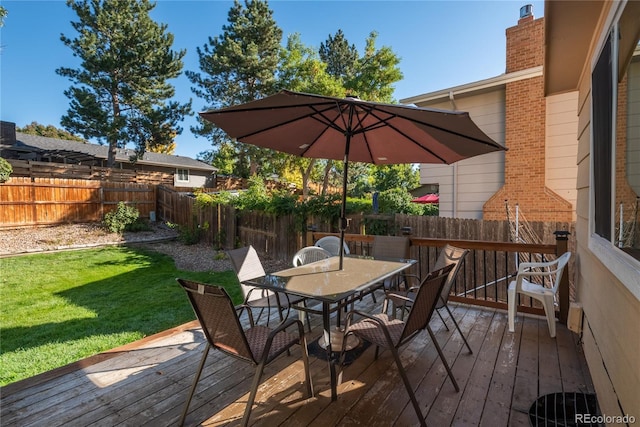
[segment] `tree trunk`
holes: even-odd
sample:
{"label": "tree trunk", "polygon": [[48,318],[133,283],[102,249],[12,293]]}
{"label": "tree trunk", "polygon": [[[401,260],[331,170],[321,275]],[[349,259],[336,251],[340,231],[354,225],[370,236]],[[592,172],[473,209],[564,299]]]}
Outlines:
{"label": "tree trunk", "polygon": [[321,192],[321,195],[326,195],[328,187],[329,181],[329,177],[331,169],[333,164],[333,160],[327,160],[324,173],[323,184]]}

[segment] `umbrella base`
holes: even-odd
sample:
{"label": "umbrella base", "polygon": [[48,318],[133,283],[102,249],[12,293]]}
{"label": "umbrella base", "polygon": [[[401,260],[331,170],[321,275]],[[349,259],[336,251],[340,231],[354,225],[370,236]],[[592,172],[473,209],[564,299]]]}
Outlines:
{"label": "umbrella base", "polygon": [[[341,350],[344,337],[344,331],[337,327],[332,330],[331,335],[331,346],[333,352],[338,352]],[[354,335],[350,335],[347,339],[347,343],[345,349],[347,351],[352,350],[360,344],[360,339]],[[318,343],[320,347],[326,350],[327,346],[324,336],[323,336],[318,339]]]}

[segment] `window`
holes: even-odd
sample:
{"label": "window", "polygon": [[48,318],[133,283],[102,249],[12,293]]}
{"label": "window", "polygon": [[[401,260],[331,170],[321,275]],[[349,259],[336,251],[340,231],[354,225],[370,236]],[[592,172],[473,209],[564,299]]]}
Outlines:
{"label": "window", "polygon": [[187,169],[177,169],[177,181],[182,182],[188,182],[189,180],[189,170]]}
{"label": "window", "polygon": [[611,200],[612,178],[613,128],[613,104],[614,92],[612,54],[612,31],[609,35],[592,74],[593,132],[594,222],[594,232],[607,240],[611,240]]}
{"label": "window", "polygon": [[[627,2],[615,12],[610,31],[602,42],[600,50],[592,69],[592,146],[591,150],[592,184],[592,228],[594,236],[588,245],[598,256],[623,282],[638,285],[638,262],[631,259],[640,260],[640,214],[639,210],[640,176],[638,169],[640,165],[640,44],[640,21],[636,18],[640,12],[640,2]],[[622,252],[632,257],[627,258]],[[639,287],[633,291],[640,292]]]}

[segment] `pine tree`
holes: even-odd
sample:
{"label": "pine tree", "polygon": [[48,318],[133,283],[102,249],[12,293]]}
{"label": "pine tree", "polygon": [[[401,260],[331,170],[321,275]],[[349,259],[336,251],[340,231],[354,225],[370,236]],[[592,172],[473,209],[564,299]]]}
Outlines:
{"label": "pine tree", "polygon": [[[242,4],[236,0],[228,13],[228,24],[223,27],[223,33],[216,38],[209,38],[208,43],[197,49],[201,73],[187,70],[186,75],[195,86],[191,90],[207,103],[207,108],[220,108],[259,99],[272,94],[276,91],[278,63],[281,47],[282,31],[276,24],[266,1],[248,0]],[[224,144],[233,144],[238,157],[233,171],[240,176],[247,177],[258,171],[258,165],[267,165],[274,151],[228,140],[224,133],[217,130],[209,123],[201,120],[199,127],[191,129],[194,133],[205,136],[211,139],[213,147],[220,147]]]}
{"label": "pine tree", "polygon": [[319,53],[320,57],[327,65],[327,73],[335,78],[340,79],[343,83],[353,77],[357,63],[358,57],[358,51],[354,44],[349,45],[344,35],[343,31],[339,29],[334,36],[329,35],[327,40],[320,45]]}
{"label": "pine tree", "polygon": [[169,33],[165,24],[159,24],[152,20],[148,14],[156,5],[148,0],[67,0],[67,5],[77,13],[79,20],[71,24],[78,33],[77,38],[72,39],[62,35],[60,40],[82,60],[81,67],[77,69],[62,67],[55,71],[60,75],[69,78],[74,84],[64,93],[71,101],[69,110],[60,123],[69,131],[109,145],[108,166],[114,166],[116,149],[130,143],[135,144],[137,155],[141,156],[147,146],[172,145],[174,136],[183,130],[176,124],[191,112],[191,102],[183,104],[170,100],[176,91],[166,80],[178,77],[183,67],[182,59],[187,51],[172,51],[174,36]]}

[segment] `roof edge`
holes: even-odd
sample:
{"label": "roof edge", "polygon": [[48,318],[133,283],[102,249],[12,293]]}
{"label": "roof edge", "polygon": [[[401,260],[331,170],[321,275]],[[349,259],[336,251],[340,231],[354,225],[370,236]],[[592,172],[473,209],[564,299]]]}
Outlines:
{"label": "roof edge", "polygon": [[452,95],[467,94],[505,85],[512,82],[542,76],[543,74],[543,65],[510,73],[501,74],[501,75],[477,81],[415,96],[399,100],[404,104],[414,104],[435,101],[441,99],[447,99]]}

